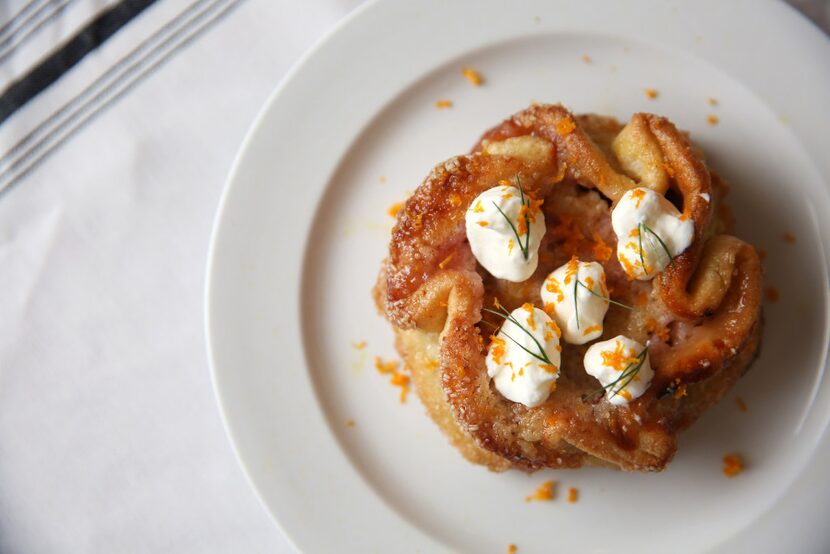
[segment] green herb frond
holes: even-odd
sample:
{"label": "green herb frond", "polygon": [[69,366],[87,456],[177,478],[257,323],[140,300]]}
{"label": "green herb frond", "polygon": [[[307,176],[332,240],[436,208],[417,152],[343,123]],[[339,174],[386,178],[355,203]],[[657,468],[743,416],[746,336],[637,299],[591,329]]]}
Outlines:
{"label": "green herb frond", "polygon": [[590,288],[581,281],[577,280],[577,284],[582,287],[586,289],[589,293],[610,303],[620,307],[631,311],[635,311],[635,308],[626,304],[616,301],[607,296],[598,293]]}
{"label": "green herb frond", "polygon": [[665,243],[659,235],[644,222],[638,223],[638,243],[640,260],[642,264],[643,270],[647,275],[649,273],[646,267],[644,256],[643,241],[642,239],[643,235],[643,231],[647,232],[653,239],[651,240],[652,246],[656,251],[653,242],[655,238],[666,255],[669,263],[673,260],[673,256]]}
{"label": "green herb frond", "polygon": [[[647,358],[649,348],[647,345],[626,367],[621,373],[618,378],[606,385],[600,387],[587,395],[586,400],[610,390],[612,393],[609,398],[616,396],[627,387],[629,383],[633,380],[642,368]],[[613,388],[618,385],[616,389]]]}

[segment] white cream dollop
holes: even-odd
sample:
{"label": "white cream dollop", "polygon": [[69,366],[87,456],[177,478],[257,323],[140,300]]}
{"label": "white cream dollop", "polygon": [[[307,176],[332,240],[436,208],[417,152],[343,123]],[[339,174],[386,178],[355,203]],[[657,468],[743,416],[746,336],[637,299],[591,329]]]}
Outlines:
{"label": "white cream dollop", "polygon": [[558,378],[561,359],[559,340],[560,332],[555,322],[544,312],[528,303],[512,311],[510,318],[506,319],[496,336],[492,338],[486,359],[486,365],[489,376],[494,379],[496,388],[506,399],[532,407],[538,406],[545,402],[552,391]]}
{"label": "white cream dollop", "polygon": [[562,331],[563,340],[572,344],[584,344],[601,336],[603,329],[603,321],[609,306],[605,275],[602,265],[596,262],[581,262],[574,256],[570,261],[549,274],[542,286],[540,294],[547,313],[551,314]]}
{"label": "white cream dollop", "polygon": [[522,199],[523,193],[516,187],[504,182],[482,193],[472,202],[465,215],[467,236],[474,256],[483,267],[495,277],[515,282],[524,281],[532,275],[538,264],[538,251],[541,239],[546,229],[544,216],[529,196],[524,195],[524,204],[529,207],[526,211],[529,226],[524,220]]}
{"label": "white cream dollop", "polygon": [[650,280],[665,268],[672,258],[682,253],[691,245],[694,233],[694,224],[692,220],[681,215],[675,206],[658,193],[646,188],[636,188],[628,191],[621,197],[611,214],[612,226],[618,238],[617,256],[625,272],[631,277],[640,280]]}
{"label": "white cream dollop", "polygon": [[621,334],[612,339],[596,343],[590,346],[584,355],[584,366],[586,372],[599,380],[602,386],[606,388],[606,399],[615,406],[625,405],[642,395],[648,388],[654,376],[645,347],[639,343]]}

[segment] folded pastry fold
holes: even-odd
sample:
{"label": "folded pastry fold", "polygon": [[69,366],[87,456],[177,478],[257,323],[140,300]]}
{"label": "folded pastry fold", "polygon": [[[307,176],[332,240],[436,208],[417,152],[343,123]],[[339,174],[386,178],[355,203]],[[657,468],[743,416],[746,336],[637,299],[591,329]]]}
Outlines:
{"label": "folded pastry fold", "polygon": [[[659,471],[671,460],[677,448],[677,435],[724,395],[751,363],[759,342],[761,322],[761,267],[755,248],[731,235],[731,217],[723,202],[728,187],[708,169],[702,155],[668,119],[650,114],[636,113],[624,127],[609,116],[574,115],[560,105],[532,105],[485,133],[470,154],[456,157],[436,166],[401,209],[374,292],[376,304],[395,329],[398,349],[413,376],[416,391],[432,417],[466,458],[495,470],[552,468],[603,465],[629,470]],[[494,387],[484,365],[491,334],[500,321],[483,309],[497,304],[511,310],[529,302],[541,306],[539,290],[547,274],[573,256],[603,265],[611,297],[636,309],[609,308],[602,338],[623,334],[648,345],[655,378],[647,391],[624,407],[611,405],[595,394],[599,383],[585,372],[581,362],[588,345],[564,344],[557,388],[542,405],[531,408],[505,399]],[[547,229],[539,250],[539,266],[528,280],[516,283],[495,278],[480,266],[471,252],[465,231],[465,211],[480,193],[505,180],[520,182],[524,193],[542,202]],[[610,224],[610,211],[626,192],[641,186],[665,196],[694,226],[694,242],[651,281],[631,280],[613,254],[618,240]]]}

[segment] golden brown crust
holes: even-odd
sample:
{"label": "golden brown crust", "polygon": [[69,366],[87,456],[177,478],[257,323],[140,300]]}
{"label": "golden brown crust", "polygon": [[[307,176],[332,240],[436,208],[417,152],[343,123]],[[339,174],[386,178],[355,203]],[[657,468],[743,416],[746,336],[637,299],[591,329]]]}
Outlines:
{"label": "golden brown crust", "polygon": [[[686,136],[663,117],[636,113],[624,128],[612,118],[591,115],[573,116],[562,106],[534,105],[487,132],[470,155],[457,157],[437,166],[408,201],[393,230],[389,253],[374,293],[379,308],[396,327],[397,343],[429,412],[467,458],[493,468],[579,467],[586,464],[604,464],[631,470],[662,470],[676,452],[676,431],[688,426],[727,391],[751,362],[759,342],[761,270],[754,248],[723,232],[731,227],[728,212],[721,209],[720,199],[727,187],[711,173]],[[654,322],[670,331],[651,340],[650,357],[656,375],[650,390],[623,409],[585,396],[599,385],[581,367],[586,346],[564,345],[562,368],[557,391],[542,405],[533,409],[508,401],[493,388],[484,365],[486,350],[481,323],[482,306],[496,297],[510,310],[526,301],[539,303],[539,290],[545,275],[573,255],[602,262],[614,297],[639,307],[634,313],[612,307],[607,316],[603,338],[624,334],[642,342],[655,334]],[[466,241],[463,213],[476,196],[499,181],[519,175],[526,190],[543,199],[548,230],[541,244],[539,268],[529,280],[517,284],[495,279],[478,266]],[[612,252],[617,242],[609,223],[610,206],[636,185],[674,194],[696,226],[693,246],[672,261],[664,273],[652,282],[629,282]],[[440,390],[436,384],[439,373],[424,362],[423,351],[437,350],[440,364]]]}

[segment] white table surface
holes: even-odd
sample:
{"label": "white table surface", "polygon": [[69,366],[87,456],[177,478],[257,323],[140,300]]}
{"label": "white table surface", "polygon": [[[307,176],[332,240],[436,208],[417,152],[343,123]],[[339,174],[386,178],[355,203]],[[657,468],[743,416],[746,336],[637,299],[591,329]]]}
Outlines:
{"label": "white table surface", "polygon": [[[358,4],[358,0],[245,0],[218,24],[84,128],[0,198],[0,392],[0,553],[81,552],[295,552],[291,545],[262,508],[237,465],[216,406],[206,362],[202,307],[205,263],[211,227],[224,180],[243,137],[269,93],[308,47]],[[794,2],[826,29],[830,23],[830,2],[803,0]]]}
{"label": "white table surface", "polygon": [[[204,273],[211,227],[226,175],[249,126],[276,84],[311,45],[359,3],[355,0],[245,0],[219,23],[100,116],[0,198],[0,398],[0,553],[136,552],[295,552],[260,504],[237,463],[220,419],[207,368],[203,318]],[[166,9],[165,0],[147,10]]]}

